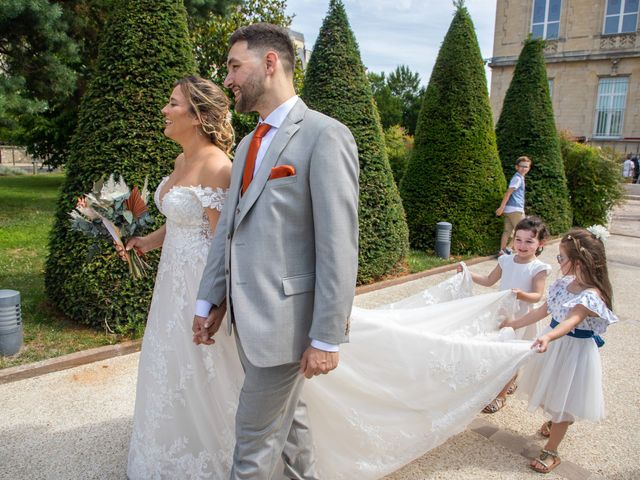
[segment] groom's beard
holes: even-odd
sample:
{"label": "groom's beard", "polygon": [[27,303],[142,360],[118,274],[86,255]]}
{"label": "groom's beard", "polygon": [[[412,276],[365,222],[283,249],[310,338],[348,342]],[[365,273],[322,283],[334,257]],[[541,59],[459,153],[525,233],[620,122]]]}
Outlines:
{"label": "groom's beard", "polygon": [[235,105],[235,110],[240,113],[249,113],[255,111],[258,100],[265,94],[264,80],[257,78],[258,74],[254,74],[251,78],[247,79],[244,86],[240,88],[241,93],[240,98]]}

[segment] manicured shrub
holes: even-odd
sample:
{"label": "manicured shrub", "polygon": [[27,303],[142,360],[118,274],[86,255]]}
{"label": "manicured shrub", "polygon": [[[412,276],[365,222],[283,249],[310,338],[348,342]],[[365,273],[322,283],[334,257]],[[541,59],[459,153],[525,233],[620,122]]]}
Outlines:
{"label": "manicured shrub", "polygon": [[412,247],[419,249],[433,249],[435,241],[436,222],[447,221],[453,225],[451,250],[452,254],[473,253],[491,253],[498,249],[502,221],[494,216],[506,186],[498,158],[483,61],[472,21],[466,8],[459,5],[440,50],[425,94],[416,129],[413,152],[401,184],[401,193],[407,216]]}
{"label": "manicured shrub", "polygon": [[393,270],[405,257],[408,251],[408,231],[402,206],[385,151],[382,131],[378,114],[356,41],[349,25],[343,3],[339,0],[331,0],[328,13],[321,28],[307,67],[302,96],[309,107],[324,113],[342,122],[351,130],[357,143],[360,165],[359,228],[359,263],[358,282],[362,283],[374,280]]}
{"label": "manicured shrub", "polygon": [[545,220],[552,234],[561,234],[570,228],[572,217],[566,180],[554,118],[544,59],[544,40],[531,38],[526,40],[517,62],[512,80],[506,93],[502,110],[496,129],[498,148],[505,175],[509,179],[515,172],[515,162],[519,156],[528,156],[532,161],[532,168],[526,178],[526,213],[538,215]]}
{"label": "manicured shrub", "polygon": [[400,185],[401,180],[406,170],[409,156],[413,147],[413,137],[407,134],[403,127],[397,125],[393,125],[384,131],[385,147],[396,185]]}
{"label": "manicured shrub", "polygon": [[560,142],[570,196],[573,213],[573,224],[576,226],[587,227],[595,224],[608,225],[612,209],[622,201],[624,194],[618,159],[619,154],[612,150],[603,149],[571,141],[567,136],[561,135]]}
{"label": "manicured shrub", "polygon": [[[140,329],[144,324],[151,295],[158,254],[147,254],[147,260],[155,267],[144,280],[134,281],[128,275],[126,263],[121,261],[110,244],[103,242],[103,253],[88,261],[87,256],[89,241],[80,234],[71,230],[68,214],[81,194],[90,191],[94,182],[112,173],[123,176],[130,186],[142,184],[147,176],[153,189],[170,170],[180,148],[163,135],[164,121],[161,112],[177,79],[195,70],[187,29],[186,14],[182,2],[171,0],[141,0],[134,2],[118,0],[106,25],[100,45],[96,72],[81,103],[78,127],[73,137],[70,155],[66,167],[66,179],[59,196],[55,225],[51,232],[45,279],[48,299],[71,318],[83,323],[121,331]],[[157,217],[156,226],[162,221]]]}

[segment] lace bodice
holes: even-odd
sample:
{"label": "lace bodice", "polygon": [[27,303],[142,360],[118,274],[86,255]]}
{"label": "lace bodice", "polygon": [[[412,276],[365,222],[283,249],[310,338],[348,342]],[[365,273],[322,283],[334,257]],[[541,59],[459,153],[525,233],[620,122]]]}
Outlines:
{"label": "lace bodice", "polygon": [[160,198],[160,193],[164,185],[169,177],[164,177],[155,191],[154,200],[159,211],[170,221],[182,226],[199,226],[205,232],[210,231],[208,220],[204,209],[209,208],[221,211],[228,192],[220,188],[212,189],[211,187],[193,186],[185,186],[175,185],[166,192],[163,198]]}
{"label": "lace bodice", "polygon": [[[169,177],[164,177],[155,191],[154,200],[159,210],[166,218],[166,233],[163,245],[162,255],[165,261],[160,264],[158,271],[158,278],[163,278],[167,273],[177,271],[176,267],[183,263],[187,263],[194,267],[199,264],[205,262],[212,237],[212,233],[205,208],[222,210],[228,191],[218,188],[214,190],[210,187],[173,185],[160,199],[160,192]],[[178,281],[178,275],[171,276]]]}

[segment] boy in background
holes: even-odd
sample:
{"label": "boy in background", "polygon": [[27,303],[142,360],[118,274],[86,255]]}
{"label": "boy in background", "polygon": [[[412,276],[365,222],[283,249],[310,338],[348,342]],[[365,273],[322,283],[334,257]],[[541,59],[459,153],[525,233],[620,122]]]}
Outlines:
{"label": "boy in background", "polygon": [[516,172],[510,181],[509,186],[504,196],[500,206],[496,211],[496,215],[500,216],[504,214],[504,228],[501,240],[499,255],[512,253],[507,246],[509,239],[512,235],[516,225],[525,217],[524,209],[525,203],[525,176],[529,172],[532,163],[530,159],[524,155],[518,158],[515,166]]}

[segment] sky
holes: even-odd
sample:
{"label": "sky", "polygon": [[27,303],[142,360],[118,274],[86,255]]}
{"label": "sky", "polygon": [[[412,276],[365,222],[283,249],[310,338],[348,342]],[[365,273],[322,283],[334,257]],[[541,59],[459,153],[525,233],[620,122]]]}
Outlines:
{"label": "sky", "polygon": [[[455,12],[452,0],[343,0],[350,24],[358,43],[363,62],[369,71],[390,73],[399,65],[408,65],[411,71],[419,73],[423,86],[427,84],[440,47]],[[327,13],[329,0],[287,0],[286,14],[295,15],[290,28],[304,34],[307,49],[312,49],[323,20]],[[466,5],[474,24],[483,58],[488,60],[492,55],[496,6],[496,0],[467,0]],[[486,75],[491,75],[488,67]]]}

